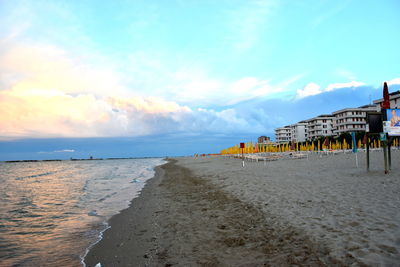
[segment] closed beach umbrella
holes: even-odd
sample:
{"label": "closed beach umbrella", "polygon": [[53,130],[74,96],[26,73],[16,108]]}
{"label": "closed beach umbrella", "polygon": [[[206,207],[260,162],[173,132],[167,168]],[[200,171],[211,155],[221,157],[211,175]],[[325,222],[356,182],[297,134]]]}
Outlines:
{"label": "closed beach umbrella", "polygon": [[356,135],[355,132],[352,132],[351,135],[352,136],[353,150],[352,150],[354,153],[358,151],[357,150]]}
{"label": "closed beach umbrella", "polygon": [[362,140],[362,144],[366,145],[367,143],[367,135],[365,134]]}
{"label": "closed beach umbrella", "polygon": [[327,136],[325,139],[324,145],[328,148],[329,148],[329,139]]}
{"label": "closed beach umbrella", "polygon": [[390,109],[390,101],[389,97],[388,86],[386,82],[384,82],[383,92],[383,96],[384,100],[381,104],[381,108],[384,109]]}

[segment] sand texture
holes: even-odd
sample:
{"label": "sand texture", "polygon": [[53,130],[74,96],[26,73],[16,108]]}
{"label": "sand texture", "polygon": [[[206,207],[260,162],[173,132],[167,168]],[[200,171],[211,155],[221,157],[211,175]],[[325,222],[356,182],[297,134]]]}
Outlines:
{"label": "sand texture", "polygon": [[180,158],[158,168],[156,177],[150,180],[139,197],[133,201],[130,207],[111,219],[111,228],[104,233],[103,239],[91,250],[86,259],[87,266],[93,266],[100,261],[103,266],[321,266],[400,266],[400,153],[396,150],[392,154],[392,171],[386,176],[383,171],[383,152],[371,152],[371,172],[365,171],[365,153],[358,153],[359,167],[355,167],[355,154],[342,154],[326,156],[310,155],[308,159],[280,160],[269,162],[247,162],[244,169],[238,159],[217,157],[209,158]]}

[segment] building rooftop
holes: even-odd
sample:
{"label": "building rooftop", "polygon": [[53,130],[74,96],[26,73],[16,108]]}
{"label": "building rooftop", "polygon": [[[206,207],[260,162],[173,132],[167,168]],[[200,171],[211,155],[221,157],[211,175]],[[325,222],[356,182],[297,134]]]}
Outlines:
{"label": "building rooftop", "polygon": [[321,115],[320,115],[316,117],[306,120],[306,122],[309,122],[314,120],[328,118],[328,119],[332,118],[333,120],[334,116],[330,114],[323,114]]}
{"label": "building rooftop", "polygon": [[355,108],[346,108],[332,112],[333,115],[343,112],[350,111],[359,111],[365,109],[371,110],[375,110],[376,109],[376,105],[367,105],[363,106]]}
{"label": "building rooftop", "polygon": [[[389,99],[393,99],[398,98],[400,97],[400,90],[390,93],[389,94]],[[374,104],[379,104],[377,103],[383,102],[383,98],[378,99],[373,101]]]}

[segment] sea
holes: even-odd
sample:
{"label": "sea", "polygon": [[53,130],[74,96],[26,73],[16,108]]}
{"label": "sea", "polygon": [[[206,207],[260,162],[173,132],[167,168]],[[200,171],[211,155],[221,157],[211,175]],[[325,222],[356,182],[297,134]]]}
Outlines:
{"label": "sea", "polygon": [[131,200],[139,195],[147,180],[153,177],[155,166],[163,164],[164,160],[160,158],[147,158],[145,159],[89,160],[79,161],[59,161],[0,163],[0,266],[84,266],[83,260],[90,248],[101,239],[102,233],[109,227],[107,223],[109,218],[129,206]]}

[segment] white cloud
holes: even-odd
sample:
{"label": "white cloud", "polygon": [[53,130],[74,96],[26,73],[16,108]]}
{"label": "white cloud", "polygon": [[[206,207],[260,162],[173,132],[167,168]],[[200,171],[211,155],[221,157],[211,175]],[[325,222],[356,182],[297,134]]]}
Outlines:
{"label": "white cloud", "polygon": [[[83,55],[77,56],[57,47],[52,45],[40,44],[11,43],[0,51],[0,68],[3,78],[0,85],[4,88],[8,88],[16,84],[21,88],[30,88],[34,87],[49,90],[57,89],[69,93],[93,93],[99,95],[104,95],[110,92],[110,88],[114,93],[121,93],[128,90],[121,85],[122,78],[120,74],[107,66],[107,62],[97,62],[93,64],[88,63],[89,55]],[[97,59],[91,58],[95,61]]]}
{"label": "white cloud", "polygon": [[110,97],[99,98],[92,94],[85,94],[71,95],[58,90],[22,89],[17,87],[10,90],[4,90],[0,92],[0,122],[2,126],[0,130],[0,136],[21,138],[30,137],[94,137],[117,136],[140,136],[168,130],[169,125],[175,130],[174,124],[180,121],[184,115],[192,111],[187,107],[181,106],[176,103],[157,98],[148,98],[134,97],[130,98]]}
{"label": "white cloud", "polygon": [[365,83],[353,81],[352,82],[344,83],[337,83],[329,84],[327,88],[323,91],[327,91],[327,92],[336,90],[337,89],[346,88],[350,88],[359,87],[365,85]]}
{"label": "white cloud", "polygon": [[72,149],[62,149],[64,150],[59,150],[53,151],[56,153],[72,153],[76,151]]}
{"label": "white cloud", "polygon": [[321,89],[321,88],[318,84],[314,83],[310,83],[308,84],[302,89],[297,90],[296,100],[297,99],[298,99],[319,94],[336,90],[344,88],[353,88],[363,86],[366,84],[361,82],[351,81],[353,82],[343,83],[337,83],[329,84],[325,89]]}
{"label": "white cloud", "polygon": [[[154,97],[149,98],[135,97],[129,98],[111,97],[101,98],[88,94],[71,95],[58,91],[41,90],[37,89],[33,91],[27,90],[12,89],[0,91],[0,136],[1,140],[24,138],[88,137],[137,136],[183,132],[188,133],[198,133],[211,132],[216,133],[239,132],[248,132],[257,129],[265,130],[260,123],[249,121],[234,109],[224,109],[220,111],[209,109],[199,109],[193,110],[186,106],[182,106],[174,102]],[[53,153],[64,153],[73,152],[72,148],[63,150],[53,151]]]}
{"label": "white cloud", "polygon": [[321,88],[318,84],[314,83],[308,83],[303,89],[299,89],[297,90],[297,94],[296,98],[302,98],[314,95],[317,95],[323,92],[320,88]]}
{"label": "white cloud", "polygon": [[73,153],[76,151],[73,149],[65,149],[61,150],[56,150],[51,152],[45,151],[36,152],[39,154],[47,154],[62,153]]}
{"label": "white cloud", "polygon": [[396,85],[400,84],[400,78],[395,78],[389,81],[387,81],[388,86],[392,85]]}
{"label": "white cloud", "polygon": [[343,69],[338,69],[336,72],[336,74],[340,77],[346,78],[347,79],[351,81],[354,80],[356,80],[356,76],[353,72]]}
{"label": "white cloud", "polygon": [[[95,64],[91,63],[93,56],[73,55],[53,45],[13,43],[0,49],[0,71],[2,79],[0,85],[0,136],[2,140],[18,138],[77,137],[138,136],[182,131],[187,132],[223,132],[228,130],[247,131],[251,128],[245,119],[231,109],[222,110],[217,112],[209,109],[194,110],[180,103],[186,103],[197,106],[234,104],[241,101],[271,94],[280,90],[269,85],[268,81],[258,79],[254,77],[246,77],[237,81],[229,82],[212,78],[200,69],[189,69],[169,73],[156,61],[151,62],[148,71],[156,69],[165,74],[162,81],[166,82],[159,91],[150,89],[153,83],[147,84],[136,83],[134,88],[128,88],[124,74],[114,70],[110,64],[98,64],[95,57]],[[132,76],[140,76],[140,73],[133,72]]]}
{"label": "white cloud", "polygon": [[169,90],[161,92],[164,98],[177,100],[182,103],[197,106],[219,106],[232,105],[244,101],[261,97],[271,97],[275,94],[284,90],[284,88],[280,86],[274,86],[267,80],[260,79],[255,77],[244,77],[235,81],[227,81],[222,79],[212,78],[203,71],[186,69],[186,70],[175,73],[174,78],[169,86],[168,85]]}
{"label": "white cloud", "polygon": [[332,19],[343,10],[345,9],[348,3],[345,1],[341,2],[333,2],[330,4],[334,5],[328,9],[327,8],[327,3],[322,2],[320,3],[325,3],[319,6],[323,7],[323,12],[319,11],[317,16],[311,21],[311,26],[314,28],[318,27],[325,22]]}
{"label": "white cloud", "polygon": [[285,88],[297,82],[303,78],[304,78],[306,74],[302,73],[304,74],[298,74],[291,77],[290,77],[282,82],[280,84],[281,87]]}
{"label": "white cloud", "polygon": [[248,1],[245,6],[241,6],[236,9],[231,11],[231,19],[229,23],[230,29],[228,33],[228,41],[232,44],[235,49],[240,50],[246,50],[252,48],[258,41],[262,32],[266,30],[267,23],[270,17],[271,12],[276,4],[276,1],[266,0],[264,1],[260,0],[255,1]]}

